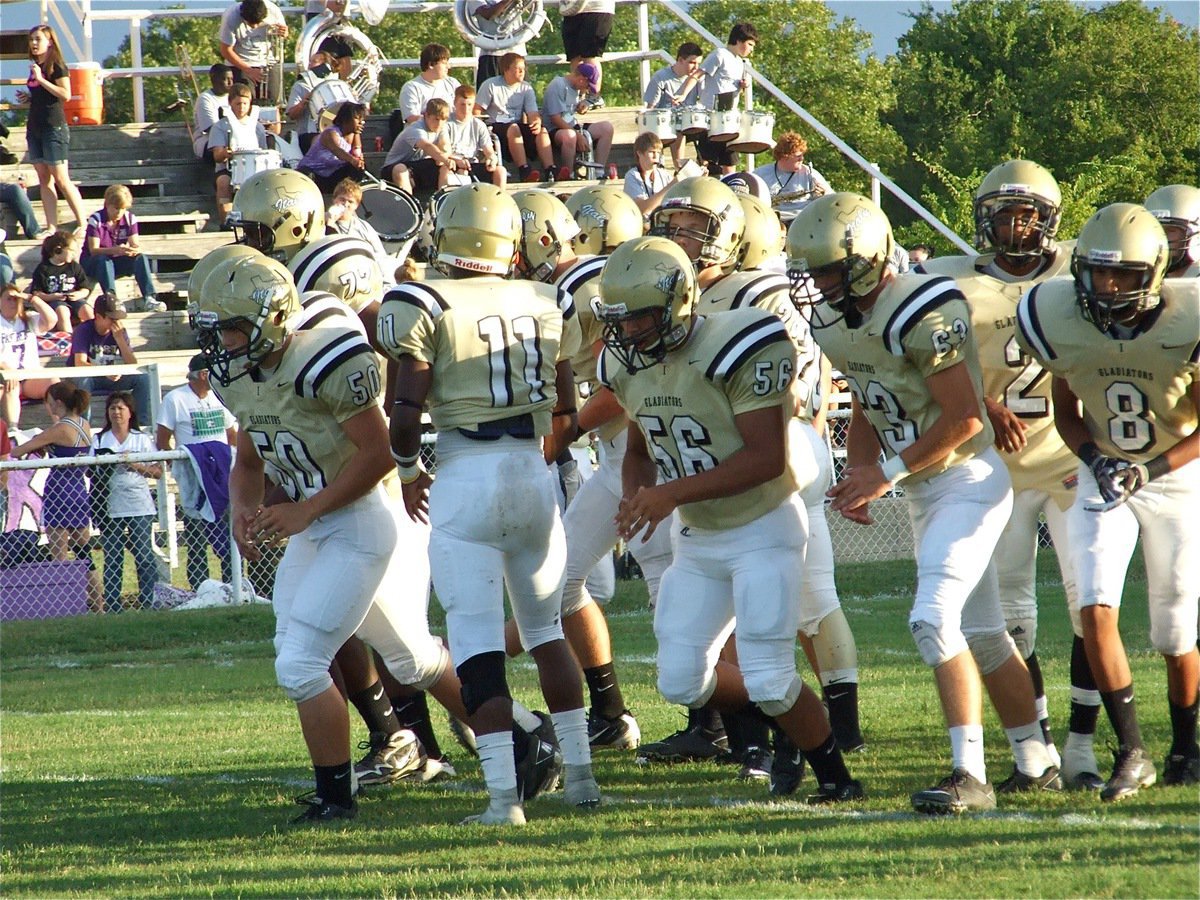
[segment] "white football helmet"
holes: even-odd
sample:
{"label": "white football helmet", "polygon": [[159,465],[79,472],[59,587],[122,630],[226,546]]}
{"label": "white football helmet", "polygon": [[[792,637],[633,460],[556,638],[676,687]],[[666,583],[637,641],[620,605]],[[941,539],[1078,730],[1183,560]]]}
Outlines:
{"label": "white football helmet", "polygon": [[[1051,248],[1061,219],[1062,197],[1059,185],[1047,169],[1032,161],[1017,159],[1007,161],[995,167],[985,176],[975,194],[974,213],[976,232],[976,245],[982,249],[990,249],[1006,257],[1015,259],[1041,256]],[[1004,237],[1000,235],[997,220],[1005,210],[1015,206],[1030,206],[1037,212],[1020,231],[1009,226]]]}
{"label": "white football helmet", "polygon": [[[1169,253],[1167,238],[1159,221],[1143,206],[1127,203],[1114,203],[1101,209],[1090,218],[1081,229],[1073,254],[1071,268],[1075,281],[1077,300],[1084,316],[1100,330],[1107,333],[1113,324],[1134,325],[1145,313],[1158,306]],[[1138,273],[1136,287],[1123,289],[1109,280],[1107,273],[1114,270],[1120,273]]]}
{"label": "white football helmet", "polygon": [[303,245],[325,234],[325,215],[323,198],[317,185],[303,173],[284,168],[258,172],[246,180],[235,196],[230,220],[237,240],[285,262]]}
{"label": "white football helmet", "polygon": [[563,249],[569,247],[576,236],[581,233],[581,228],[563,202],[546,190],[530,188],[518,191],[511,195],[520,210],[522,227],[520,268],[525,278],[549,283],[561,260]]}
{"label": "white football helmet", "polygon": [[451,277],[473,274],[511,275],[521,236],[520,210],[513,199],[501,189],[491,184],[474,183],[456,189],[447,194],[437,210],[434,227],[434,267]]}
{"label": "white football helmet", "polygon": [[1175,184],[1158,188],[1148,196],[1144,205],[1161,223],[1167,235],[1171,254],[1168,264],[1168,272],[1186,268],[1200,261],[1200,189],[1189,185]]}

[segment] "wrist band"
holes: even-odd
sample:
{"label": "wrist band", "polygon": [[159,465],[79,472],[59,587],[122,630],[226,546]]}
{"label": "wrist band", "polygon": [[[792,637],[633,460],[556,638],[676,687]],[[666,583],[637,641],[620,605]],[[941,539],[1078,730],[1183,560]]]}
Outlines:
{"label": "wrist band", "polygon": [[1086,442],[1080,446],[1077,455],[1082,462],[1091,467],[1094,461],[1101,456],[1100,452],[1096,444],[1091,442]]}
{"label": "wrist band", "polygon": [[571,407],[556,411],[552,413],[552,417],[569,416],[577,414],[577,408],[573,406]]}
{"label": "wrist band", "polygon": [[911,474],[909,470],[906,466],[901,456],[899,454],[886,460],[881,466],[882,471],[884,476],[888,482],[893,484]]}
{"label": "wrist band", "polygon": [[1162,476],[1167,474],[1171,471],[1169,463],[1164,454],[1150,460],[1144,464],[1148,476],[1148,480],[1154,480]]}
{"label": "wrist band", "polygon": [[[396,462],[398,475],[403,484],[409,484],[417,480],[421,475],[427,472],[419,455],[415,458],[405,458],[399,457],[393,454],[393,458]],[[401,459],[408,459],[408,462],[402,462]]]}

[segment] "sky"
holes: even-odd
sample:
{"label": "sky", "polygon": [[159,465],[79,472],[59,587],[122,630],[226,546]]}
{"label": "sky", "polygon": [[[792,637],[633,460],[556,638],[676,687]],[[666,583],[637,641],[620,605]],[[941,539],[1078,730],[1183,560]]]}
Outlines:
{"label": "sky", "polygon": [[[907,31],[911,23],[909,15],[922,7],[920,0],[827,0],[827,5],[842,18],[853,18],[860,28],[874,34],[874,54],[883,57],[896,51],[898,38]],[[0,4],[0,23],[5,30],[31,27],[40,20],[41,3],[37,0],[3,0]],[[128,22],[97,22],[93,28],[95,56],[98,61],[115,52],[122,40],[128,36]],[[1164,8],[1176,20],[1192,27],[1200,27],[1200,4],[1192,0],[1146,0],[1148,6]],[[116,8],[154,9],[177,4],[180,0],[92,0],[93,10],[108,10]],[[25,75],[25,65],[5,60],[0,67],[0,75],[6,78],[19,77]],[[186,0],[191,4],[208,9],[225,7],[230,0]],[[935,0],[930,4],[936,9],[951,7],[949,0]],[[285,1],[281,5],[300,5],[298,0]],[[1089,5],[1101,5],[1097,0],[1092,0]]]}

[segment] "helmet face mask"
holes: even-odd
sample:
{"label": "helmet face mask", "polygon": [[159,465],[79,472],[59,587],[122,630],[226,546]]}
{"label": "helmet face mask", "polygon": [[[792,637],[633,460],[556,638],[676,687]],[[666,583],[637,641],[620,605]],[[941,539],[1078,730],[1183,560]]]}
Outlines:
{"label": "helmet face mask", "polygon": [[275,259],[253,258],[233,258],[219,264],[206,278],[201,297],[191,318],[192,326],[196,331],[198,344],[208,363],[214,379],[224,386],[248,374],[282,346],[287,336],[287,322],[300,308],[297,292],[287,269]]}
{"label": "helmet face mask", "polygon": [[1043,256],[1053,245],[1061,217],[1061,192],[1053,176],[1039,164],[1025,160],[1010,160],[994,168],[986,175],[976,193],[973,207],[976,231],[976,245],[983,250],[993,250],[999,255],[1012,259],[1029,259]]}
{"label": "helmet face mask", "polygon": [[1159,221],[1167,235],[1170,254],[1168,272],[1186,268],[1200,261],[1200,189],[1189,185],[1169,185],[1157,189],[1148,196],[1144,205]]}
{"label": "helmet face mask", "polygon": [[1158,306],[1169,253],[1166,236],[1159,222],[1144,208],[1134,204],[1116,203],[1101,209],[1086,223],[1080,233],[1072,259],[1071,267],[1078,302],[1083,316],[1106,335],[1113,326],[1135,327],[1145,315]]}
{"label": "helmet face mask", "polygon": [[863,319],[855,301],[871,294],[883,281],[894,246],[891,225],[883,211],[866,197],[848,192],[836,192],[816,199],[800,211],[789,227],[786,241],[787,267],[793,304],[808,316],[816,328],[829,327],[844,319],[850,327],[858,327]]}
{"label": "helmet face mask", "polygon": [[[676,183],[665,192],[662,201],[651,217],[650,234],[677,241],[681,238],[693,240],[698,244],[693,260],[698,270],[717,265],[726,274],[739,266],[747,218],[738,197],[729,187],[718,180],[707,176],[699,176]],[[694,215],[684,216],[681,224],[680,217],[688,213]]]}
{"label": "helmet face mask", "polygon": [[693,266],[677,245],[662,238],[644,237],[624,243],[613,252],[602,270],[598,296],[593,300],[593,312],[603,327],[603,339],[606,346],[628,372],[634,373],[661,363],[669,353],[686,343],[694,322],[696,286]]}

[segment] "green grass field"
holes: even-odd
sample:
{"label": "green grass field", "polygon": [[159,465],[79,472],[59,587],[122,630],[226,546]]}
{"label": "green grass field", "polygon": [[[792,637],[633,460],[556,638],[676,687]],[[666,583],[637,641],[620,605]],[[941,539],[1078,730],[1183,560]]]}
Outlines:
{"label": "green grass field", "polygon": [[[948,772],[948,748],[929,674],[920,663],[904,627],[914,574],[911,562],[844,566],[838,576],[861,654],[863,723],[870,748],[850,762],[870,799],[852,808],[809,808],[797,799],[774,801],[763,786],[740,784],[734,767],[711,764],[641,770],[629,753],[598,753],[596,770],[606,797],[600,812],[579,815],[551,796],[530,803],[524,830],[464,829],[453,824],[485,803],[479,767],[439,728],[460,772],[453,783],[380,789],[363,795],[358,820],[343,828],[289,829],[293,796],[310,787],[310,771],[292,706],[273,682],[270,610],[264,607],[5,623],[0,668],[3,767],[0,818],[4,896],[196,897],[201,896],[552,896],[1193,897],[1198,896],[1198,791],[1156,786],[1117,806],[1076,794],[1002,799],[996,813],[950,820],[913,815],[907,795]],[[653,641],[643,585],[625,583],[608,611],[624,690],[648,740],[677,729],[682,717],[654,692]],[[1169,742],[1163,666],[1148,645],[1144,582],[1130,583],[1122,618],[1139,692],[1143,732],[1160,762]],[[1066,724],[1069,628],[1052,559],[1042,561],[1040,653],[1059,740]],[[1002,731],[991,713],[986,720],[990,776],[1003,779],[1012,765]],[[532,669],[521,659],[511,665],[514,689],[529,705],[537,705]],[[1102,716],[1099,753],[1110,734]]]}

